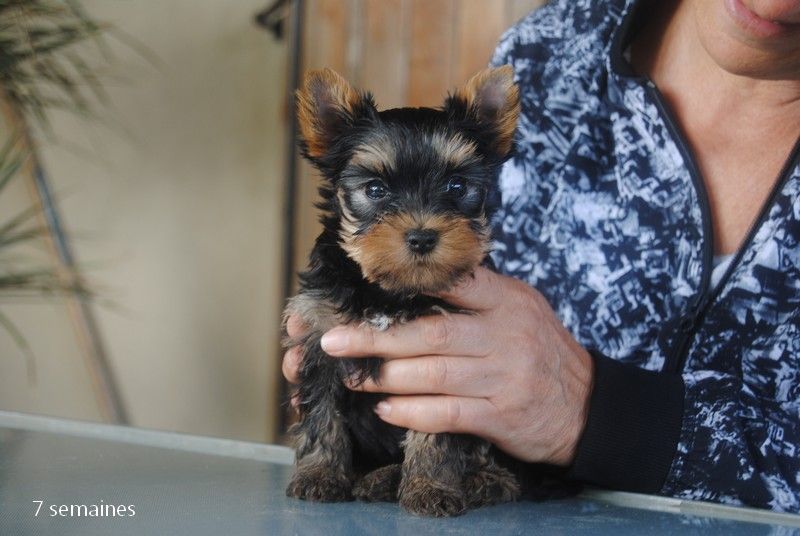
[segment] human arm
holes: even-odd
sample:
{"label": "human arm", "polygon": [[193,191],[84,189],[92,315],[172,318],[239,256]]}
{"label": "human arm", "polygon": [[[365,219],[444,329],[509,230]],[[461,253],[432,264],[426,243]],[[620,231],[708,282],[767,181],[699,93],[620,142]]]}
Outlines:
{"label": "human arm", "polygon": [[596,383],[591,402],[587,426],[571,471],[571,476],[602,486],[629,491],[639,491],[689,499],[755,506],[779,511],[800,512],[800,460],[797,449],[800,444],[800,399],[785,400],[759,395],[738,376],[717,371],[697,370],[677,375],[651,372],[598,356],[596,360]]}
{"label": "human arm", "polygon": [[369,381],[352,387],[357,390],[395,394],[375,408],[381,418],[392,424],[430,433],[446,432],[469,433],[483,437],[518,459],[567,466],[571,462],[585,421],[586,405],[591,387],[592,359],[562,326],[543,297],[532,288],[517,280],[480,268],[459,286],[441,297],[456,305],[471,310],[473,314],[432,315],[379,332],[367,326],[343,326],[328,332],[322,339],[323,350],[335,357],[382,357],[386,359],[378,383]]}

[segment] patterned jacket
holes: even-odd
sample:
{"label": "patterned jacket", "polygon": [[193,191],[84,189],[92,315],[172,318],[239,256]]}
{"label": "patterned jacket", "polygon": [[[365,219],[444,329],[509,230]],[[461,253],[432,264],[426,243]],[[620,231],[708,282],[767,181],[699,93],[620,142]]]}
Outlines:
{"label": "patterned jacket", "polygon": [[546,296],[564,324],[594,356],[596,376],[587,423],[571,473],[577,479],[612,488],[734,504],[748,504],[780,511],[800,512],[800,225],[800,144],[794,149],[765,206],[716,290],[710,288],[713,252],[711,215],[703,182],[684,139],[654,84],[634,73],[623,55],[637,22],[635,0],[555,0],[518,23],[501,38],[493,64],[512,64],[522,97],[517,154],[500,172],[494,262],[500,272],[525,280]]}

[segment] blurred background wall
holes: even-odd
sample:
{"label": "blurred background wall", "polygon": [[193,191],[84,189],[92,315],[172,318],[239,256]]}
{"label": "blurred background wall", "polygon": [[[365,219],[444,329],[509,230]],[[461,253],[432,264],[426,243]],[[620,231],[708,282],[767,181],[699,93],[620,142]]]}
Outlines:
{"label": "blurred background wall", "polygon": [[[144,44],[159,60],[152,64],[128,46],[115,46],[107,85],[112,107],[101,111],[102,123],[59,113],[54,119],[55,140],[44,142],[42,155],[79,262],[101,298],[93,310],[132,425],[257,441],[276,441],[284,425],[278,348],[284,220],[287,45],[254,26],[252,16],[267,5],[263,0],[166,0],[162,2],[118,2],[83,0],[87,12]],[[359,86],[372,90],[380,107],[439,104],[445,93],[485,66],[502,31],[541,2],[537,0],[306,0],[304,9],[303,68],[333,67]],[[3,308],[30,342],[39,373],[35,385],[28,380],[25,361],[6,332],[0,331],[0,409],[102,421],[80,341],[64,299],[18,301]],[[294,224],[295,268],[302,268],[318,228],[313,207],[317,176],[304,164],[299,173]],[[0,198],[0,214],[31,204],[31,189],[21,181]],[[44,242],[29,253],[46,261],[51,254]]]}
{"label": "blurred background wall", "polygon": [[[171,0],[160,2],[83,1],[83,6],[95,19],[111,23],[149,49],[159,60],[154,64],[110,35],[107,40],[114,56],[106,76],[111,108],[98,112],[111,127],[62,113],[54,119],[55,142],[43,142],[43,157],[78,258],[103,300],[114,304],[94,307],[105,346],[133,425],[261,441],[273,435],[276,341],[279,331],[279,263],[283,178],[285,47],[253,24],[253,15],[264,6],[263,0]],[[7,309],[30,342],[40,371],[37,385],[26,382],[24,363],[9,338],[0,330],[0,408],[95,420],[100,418],[85,364],[62,300],[47,303],[26,303]],[[18,188],[19,205],[30,204],[25,188]]]}

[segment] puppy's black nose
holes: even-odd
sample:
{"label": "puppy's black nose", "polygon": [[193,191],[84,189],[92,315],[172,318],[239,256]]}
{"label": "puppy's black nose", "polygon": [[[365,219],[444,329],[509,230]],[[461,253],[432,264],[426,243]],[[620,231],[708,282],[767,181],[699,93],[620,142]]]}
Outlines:
{"label": "puppy's black nose", "polygon": [[433,250],[438,242],[439,234],[438,232],[432,229],[414,229],[406,233],[406,241],[410,250],[415,253],[422,255],[426,254]]}

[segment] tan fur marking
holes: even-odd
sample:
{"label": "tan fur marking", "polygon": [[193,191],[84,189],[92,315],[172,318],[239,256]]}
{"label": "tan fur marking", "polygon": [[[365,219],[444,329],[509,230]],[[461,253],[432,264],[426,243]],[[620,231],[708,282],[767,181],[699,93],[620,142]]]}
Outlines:
{"label": "tan fur marking", "polygon": [[337,196],[341,210],[342,216],[340,223],[340,236],[342,237],[355,235],[358,229],[357,220],[350,211],[345,201],[343,189],[337,190]]}
{"label": "tan fur marking", "polygon": [[[478,233],[472,230],[468,219],[443,215],[415,215],[404,213],[385,217],[362,235],[341,234],[341,245],[352,259],[360,265],[364,277],[387,290],[398,292],[436,292],[450,287],[462,276],[470,272],[481,262],[488,250],[488,232],[485,227]],[[439,232],[439,243],[429,255],[420,258],[411,253],[406,245],[405,236],[408,231],[417,228],[435,229]]]}
{"label": "tan fur marking", "polygon": [[347,113],[351,113],[361,97],[357,91],[340,75],[331,69],[327,69],[311,71],[305,75],[303,85],[296,93],[298,122],[302,136],[306,142],[309,155],[313,157],[319,157],[323,155],[330,141],[326,132],[323,122],[324,117],[330,117],[330,111],[324,114],[322,107],[337,108]]}
{"label": "tan fur marking", "polygon": [[[491,68],[480,71],[469,80],[464,87],[456,91],[455,95],[465,100],[478,114],[480,119],[490,122],[493,126],[497,137],[496,150],[501,154],[507,154],[511,148],[517,121],[520,111],[519,91],[513,80],[513,69],[509,64],[498,68]],[[502,99],[500,106],[491,101],[498,97]]]}
{"label": "tan fur marking", "polygon": [[[335,307],[330,303],[310,295],[301,293],[289,299],[283,314],[283,324],[285,325],[287,320],[290,315],[296,315],[301,318],[310,331],[318,332],[322,333],[341,323],[342,319],[336,312]],[[284,346],[288,347],[295,346],[299,342],[288,339],[283,341]]]}
{"label": "tan fur marking", "polygon": [[460,134],[456,134],[451,137],[439,132],[435,132],[432,136],[431,142],[434,149],[450,163],[455,166],[469,162],[477,157],[477,147],[475,143],[467,140]]}
{"label": "tan fur marking", "polygon": [[380,173],[389,171],[395,168],[396,155],[393,147],[388,139],[382,138],[361,146],[356,149],[351,159],[351,164],[357,165]]}

